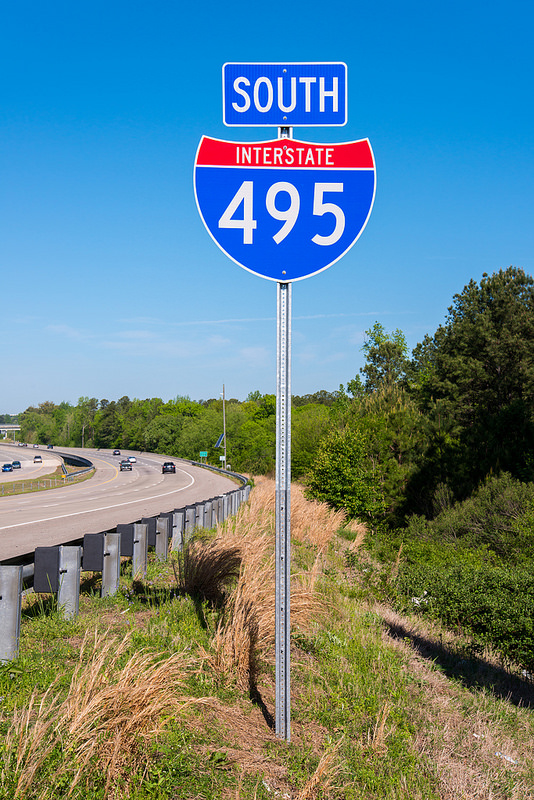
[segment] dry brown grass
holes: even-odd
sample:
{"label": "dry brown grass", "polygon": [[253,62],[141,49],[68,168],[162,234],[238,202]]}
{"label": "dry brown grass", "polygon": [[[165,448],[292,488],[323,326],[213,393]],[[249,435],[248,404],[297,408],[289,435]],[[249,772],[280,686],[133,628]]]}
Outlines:
{"label": "dry brown grass", "polygon": [[300,541],[305,541],[316,546],[319,550],[323,550],[330,543],[337,532],[344,524],[346,520],[346,514],[342,511],[334,511],[326,503],[306,499],[303,487],[297,484],[291,484],[291,529],[292,537]]}
{"label": "dry brown grass", "polygon": [[216,704],[215,700],[208,698],[193,698],[181,695],[180,690],[185,671],[191,667],[191,660],[180,652],[164,658],[138,652],[126,659],[129,635],[121,641],[105,636],[95,636],[93,640],[85,638],[66,698],[53,685],[38,704],[34,694],[27,707],[15,711],[13,722],[5,742],[5,749],[9,762],[3,766],[16,780],[14,799],[32,797],[41,799],[54,797],[54,787],[36,779],[43,762],[59,746],[62,758],[54,778],[61,781],[67,776],[70,786],[69,797],[86,773],[89,764],[103,773],[106,781],[105,796],[113,797],[113,788],[120,780],[123,792],[130,775],[146,758],[145,744],[154,739],[163,728],[168,715],[180,712],[194,704]]}
{"label": "dry brown grass", "polygon": [[[275,630],[275,485],[273,480],[260,479],[250,497],[249,503],[242,506],[237,516],[217,529],[217,540],[229,547],[239,547],[242,560],[240,576],[235,590],[229,601],[227,611],[217,629],[213,643],[214,655],[205,654],[213,669],[222,676],[235,675],[239,686],[249,690],[257,678],[258,657],[268,661],[273,661]],[[294,537],[317,548],[317,555],[310,569],[293,575],[291,579],[291,626],[307,631],[321,616],[325,609],[324,602],[316,591],[316,583],[321,571],[321,553],[344,522],[344,514],[330,510],[325,504],[307,501],[300,486],[292,486],[291,532]]]}
{"label": "dry brown grass", "polygon": [[295,797],[295,800],[315,800],[320,790],[323,797],[327,796],[334,778],[340,770],[340,764],[338,754],[342,740],[339,740],[333,747],[329,749],[323,754],[315,771],[303,788]]}
{"label": "dry brown grass", "polygon": [[[470,692],[441,673],[410,644],[410,637],[421,638],[440,646],[447,642],[454,643],[454,634],[442,630],[423,620],[403,617],[385,606],[376,606],[375,610],[389,626],[401,626],[409,635],[401,639],[392,639],[384,633],[388,645],[402,651],[407,660],[409,671],[415,680],[413,684],[414,703],[420,711],[421,725],[416,738],[416,750],[433,765],[438,781],[441,800],[534,800],[534,788],[525,776],[529,774],[532,761],[532,737],[529,732],[531,709],[514,709],[515,736],[511,736],[499,714],[507,715],[508,700],[503,698],[500,705],[489,694],[482,692]],[[496,779],[500,774],[503,785],[502,791],[496,788]],[[521,736],[521,724],[525,730]],[[492,654],[487,653],[488,661]]]}
{"label": "dry brown grass", "polygon": [[178,590],[181,593],[217,604],[224,602],[227,589],[239,576],[241,560],[240,547],[219,539],[207,540],[199,539],[188,542],[180,553],[173,554],[172,565]]}

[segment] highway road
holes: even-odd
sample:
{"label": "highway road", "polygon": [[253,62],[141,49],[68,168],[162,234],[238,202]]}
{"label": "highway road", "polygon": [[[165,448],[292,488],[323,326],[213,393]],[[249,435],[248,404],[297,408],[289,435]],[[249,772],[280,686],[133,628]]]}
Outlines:
{"label": "highway road", "polygon": [[[90,459],[96,467],[95,477],[83,482],[55,489],[28,494],[0,497],[0,562],[31,552],[38,546],[50,546],[82,537],[86,533],[94,533],[113,529],[119,523],[128,523],[216,496],[236,488],[236,483],[222,475],[173,459],[152,454],[142,454],[132,451],[121,451],[121,456],[113,456],[111,450],[99,450],[62,448],[62,452],[76,453]],[[23,467],[11,473],[1,473],[0,482],[43,477],[56,469],[59,462],[55,452],[42,447],[38,449],[0,445],[0,464],[18,459]],[[119,460],[134,455],[137,460],[131,471],[119,471]],[[161,467],[164,460],[173,460],[177,466],[176,474],[162,474]],[[42,465],[32,463],[36,453],[43,457]]]}

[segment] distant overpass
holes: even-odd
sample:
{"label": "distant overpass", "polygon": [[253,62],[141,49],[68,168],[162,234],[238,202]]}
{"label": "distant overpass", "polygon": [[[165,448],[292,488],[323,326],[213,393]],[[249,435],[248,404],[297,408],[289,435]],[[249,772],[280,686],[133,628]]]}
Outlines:
{"label": "distant overpass", "polygon": [[15,432],[21,430],[20,425],[11,423],[0,423],[0,436],[5,439],[11,431],[13,434],[13,440],[15,440]]}

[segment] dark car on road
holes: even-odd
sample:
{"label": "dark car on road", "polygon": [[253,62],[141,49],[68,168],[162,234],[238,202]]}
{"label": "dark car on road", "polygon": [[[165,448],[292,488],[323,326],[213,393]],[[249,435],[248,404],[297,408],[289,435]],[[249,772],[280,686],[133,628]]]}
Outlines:
{"label": "dark car on road", "polygon": [[115,449],[114,451],[113,449],[113,455],[121,455],[121,453],[119,449]]}
{"label": "dark car on road", "polygon": [[17,460],[12,461],[12,465],[13,469],[20,469],[21,467],[21,462]]}
{"label": "dark car on road", "polygon": [[164,462],[162,466],[162,472],[163,474],[168,473],[174,473],[176,472],[176,468],[174,463],[172,462]]}
{"label": "dark car on road", "polygon": [[131,471],[132,469],[132,464],[129,460],[125,459],[127,460],[121,460],[119,467],[120,467],[120,471],[128,470]]}
{"label": "dark car on road", "polygon": [[13,467],[11,463],[5,463],[2,468],[2,472],[11,472],[13,471]]}

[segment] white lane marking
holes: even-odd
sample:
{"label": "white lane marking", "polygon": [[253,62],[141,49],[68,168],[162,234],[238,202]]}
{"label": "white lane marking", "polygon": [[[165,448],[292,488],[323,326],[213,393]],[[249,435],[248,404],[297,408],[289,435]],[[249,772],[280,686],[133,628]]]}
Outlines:
{"label": "white lane marking", "polygon": [[[74,512],[53,517],[40,519],[18,524],[0,527],[0,531],[18,527],[22,527],[34,524],[38,524],[50,521],[107,510],[124,506],[139,502],[137,499],[128,502],[116,504],[98,508],[94,508],[87,511],[82,511]],[[180,468],[179,471],[188,476],[192,479],[186,486],[161,494],[143,498],[143,500],[151,500],[163,497],[176,493],[192,486],[195,482],[194,477]]]}

